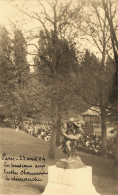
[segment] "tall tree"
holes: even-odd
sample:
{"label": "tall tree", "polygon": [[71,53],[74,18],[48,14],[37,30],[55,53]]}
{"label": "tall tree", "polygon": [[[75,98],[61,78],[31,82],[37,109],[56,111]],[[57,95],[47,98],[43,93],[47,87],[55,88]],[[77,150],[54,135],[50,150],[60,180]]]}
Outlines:
{"label": "tall tree", "polygon": [[16,70],[17,80],[19,88],[20,86],[23,87],[23,83],[25,82],[25,78],[28,76],[29,72],[29,66],[27,62],[27,45],[25,39],[21,30],[19,29],[18,29],[14,31],[14,46],[13,44],[14,50],[14,54],[13,59],[14,57],[14,63]]}
{"label": "tall tree", "polygon": [[27,60],[27,45],[25,39],[21,30],[20,29],[16,29],[14,32],[13,47],[14,51],[13,52],[13,60],[15,68],[16,87],[16,89],[14,95],[14,108],[15,114],[21,123],[22,121],[23,115],[26,114],[27,98],[28,94],[27,93],[28,84],[26,80],[27,77],[29,76],[30,72],[29,66]]}
{"label": "tall tree", "polygon": [[[59,142],[60,133],[61,125],[61,117],[64,116],[65,110],[71,110],[71,106],[74,106],[76,103],[76,108],[74,107],[75,111],[76,110],[78,103],[72,99],[77,98],[80,103],[80,99],[76,97],[75,96],[74,80],[76,79],[76,72],[78,64],[78,63],[75,50],[74,45],[70,45],[64,38],[60,40],[58,37],[57,46],[57,58],[58,56],[56,71],[57,76],[56,79],[57,85],[57,89],[55,99],[58,110],[57,121],[58,124],[56,124],[57,131],[57,135],[56,138],[58,144]],[[42,84],[48,92],[48,97],[52,97],[50,96],[55,93],[53,80],[52,77],[52,69],[51,71],[49,66],[48,68],[47,62],[46,60],[51,63],[53,61],[54,55],[54,45],[52,40],[53,38],[53,32],[51,31],[48,36],[49,40],[48,45],[47,43],[47,39],[44,33],[41,30],[40,34],[38,55],[40,56],[41,54],[42,58],[41,58],[37,56],[35,59],[35,63],[36,67],[35,70],[37,75],[39,75],[39,80],[40,84]],[[67,111],[66,112],[67,115]]]}
{"label": "tall tree", "polygon": [[[113,85],[112,89],[110,93],[109,99],[112,106],[116,111],[115,116],[116,114],[116,119],[118,115],[118,45],[117,28],[117,21],[118,11],[117,13],[118,2],[116,1],[106,0],[102,0],[102,3],[103,9],[105,13],[109,26],[110,35],[112,47],[113,52],[114,56],[115,66],[116,71],[115,71],[113,79]],[[115,154],[115,162],[118,166],[118,131],[117,133],[116,149]],[[118,124],[117,127],[118,129]]]}
{"label": "tall tree", "polygon": [[[54,153],[55,148],[56,130],[57,117],[58,113],[58,108],[56,100],[57,100],[58,93],[58,89],[59,83],[58,85],[59,77],[59,63],[62,55],[67,52],[67,48],[66,51],[62,51],[62,53],[58,53],[58,46],[59,38],[62,37],[66,36],[71,37],[70,38],[72,42],[72,30],[74,25],[73,24],[73,19],[76,18],[83,5],[84,4],[80,2],[79,6],[73,8],[71,2],[66,3],[63,5],[57,0],[54,0],[50,1],[45,1],[44,5],[41,1],[38,1],[38,4],[41,10],[42,7],[42,10],[37,12],[34,11],[32,14],[27,13],[27,11],[21,10],[23,13],[32,19],[36,20],[41,24],[41,28],[42,28],[44,32],[44,36],[48,46],[48,56],[43,55],[38,53],[38,58],[40,58],[40,61],[44,61],[43,65],[44,77],[50,77],[51,75],[51,81],[49,82],[53,83],[52,93],[51,97],[52,115],[53,127],[50,145],[49,152],[49,156],[52,158],[56,157],[55,156],[55,151]],[[53,47],[49,49],[50,41]],[[75,34],[75,31],[73,31],[73,38]],[[37,48],[37,45],[33,44],[31,45],[36,45],[33,47]],[[50,51],[51,49],[51,54],[52,56],[50,58]],[[72,29],[69,31],[70,27]]]}
{"label": "tall tree", "polygon": [[[97,64],[99,68],[97,68],[99,72],[99,77],[96,77],[97,80],[98,78],[99,88],[99,98],[100,96],[99,104],[101,111],[101,122],[102,138],[103,154],[106,154],[107,150],[107,141],[106,114],[106,108],[109,106],[105,104],[109,101],[106,101],[106,88],[104,84],[104,83],[106,79],[105,73],[106,69],[106,60],[111,48],[110,39],[109,26],[106,17],[106,15],[103,10],[101,6],[101,2],[97,3],[99,2],[94,0],[89,2],[89,13],[85,16],[84,20],[85,22],[83,28],[82,26],[83,35],[85,35],[85,39],[95,48],[96,52],[99,57],[99,63],[97,63]],[[96,70],[95,73],[96,75]],[[108,95],[107,98],[108,100]]]}
{"label": "tall tree", "polygon": [[0,96],[0,100],[4,107],[4,111],[6,115],[10,114],[10,106],[12,98],[12,94],[15,89],[15,84],[14,79],[15,71],[14,73],[15,68],[12,59],[13,50],[12,39],[11,40],[10,35],[6,28],[3,26],[1,26],[0,29],[0,76],[0,91],[1,89]]}
{"label": "tall tree", "polygon": [[[111,85],[112,75],[110,71],[108,70],[107,65],[105,67],[101,66],[101,62],[98,60],[94,54],[90,54],[87,50],[84,60],[82,61],[82,65],[80,68],[79,75],[80,79],[79,80],[81,84],[79,84],[81,87],[81,94],[85,102],[89,104],[91,106],[99,107],[100,111],[99,113],[101,117],[102,139],[102,152],[104,156],[107,152],[107,144],[106,125],[106,111],[109,105],[108,96],[111,89]],[[104,89],[103,87],[104,85]]]}

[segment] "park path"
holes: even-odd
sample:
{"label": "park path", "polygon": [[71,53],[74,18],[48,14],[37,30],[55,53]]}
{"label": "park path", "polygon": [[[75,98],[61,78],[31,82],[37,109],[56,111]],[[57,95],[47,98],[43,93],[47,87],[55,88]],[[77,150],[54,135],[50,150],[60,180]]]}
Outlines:
{"label": "park path", "polygon": [[[46,165],[45,170],[47,171],[48,170],[48,166],[53,165],[55,165],[57,161],[61,158],[65,157],[64,156],[58,147],[56,150],[56,160],[51,160],[47,159],[47,156],[49,143],[45,142],[27,134],[25,132],[21,131],[16,132],[15,129],[5,128],[0,128],[0,155],[4,153],[8,155],[14,155],[15,157],[19,157],[20,155],[31,156],[39,156],[44,155],[46,158]],[[92,166],[93,173],[92,177],[93,181],[93,183],[97,191],[102,195],[118,195],[118,171],[116,167],[114,165],[113,161],[109,159],[107,159],[93,155],[87,154],[80,152],[79,151],[79,155],[87,166]],[[11,194],[15,195],[19,194],[20,195],[38,195],[42,193],[48,181],[48,177],[46,174],[43,178],[43,181],[39,182],[32,182],[6,181],[1,172],[2,178],[2,180],[0,180],[0,195],[7,195]],[[0,168],[2,167],[1,171],[2,173],[3,169],[2,165],[3,161],[0,161]],[[32,164],[33,166],[33,161]]]}

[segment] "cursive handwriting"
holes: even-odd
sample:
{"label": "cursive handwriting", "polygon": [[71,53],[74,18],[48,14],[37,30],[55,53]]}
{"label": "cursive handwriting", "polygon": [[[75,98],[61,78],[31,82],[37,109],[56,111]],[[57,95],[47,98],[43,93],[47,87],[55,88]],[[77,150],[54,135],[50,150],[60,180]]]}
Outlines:
{"label": "cursive handwriting", "polygon": [[18,160],[23,161],[27,160],[25,161],[33,161],[37,162],[35,161],[45,162],[46,159],[45,159],[44,155],[40,156],[31,157],[27,156],[27,157],[24,155],[20,155],[18,159],[17,156],[15,159],[14,154],[11,158],[11,156],[7,156],[6,153],[4,153],[1,155],[1,159],[5,161],[13,161]]}
{"label": "cursive handwriting", "polygon": [[21,155],[18,157],[8,155],[5,153],[4,152],[1,156],[2,162],[3,160],[2,166],[4,167],[3,170],[3,174],[5,177],[6,181],[42,181],[42,178],[49,173],[45,171],[46,166],[45,165],[45,163],[46,159],[45,159],[44,155],[40,156],[35,156],[31,157],[29,156]]}

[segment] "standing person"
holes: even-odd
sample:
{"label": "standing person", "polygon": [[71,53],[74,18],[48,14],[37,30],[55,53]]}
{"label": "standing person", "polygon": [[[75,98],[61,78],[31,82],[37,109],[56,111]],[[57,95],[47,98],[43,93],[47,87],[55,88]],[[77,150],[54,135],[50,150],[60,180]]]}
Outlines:
{"label": "standing person", "polygon": [[16,131],[17,133],[19,129],[19,126],[17,124]]}

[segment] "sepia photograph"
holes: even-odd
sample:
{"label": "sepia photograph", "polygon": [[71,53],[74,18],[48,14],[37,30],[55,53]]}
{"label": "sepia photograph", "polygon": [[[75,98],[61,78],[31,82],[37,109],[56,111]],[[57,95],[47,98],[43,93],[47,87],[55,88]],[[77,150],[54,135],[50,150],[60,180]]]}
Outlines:
{"label": "sepia photograph", "polygon": [[0,195],[118,195],[118,0],[0,0]]}

